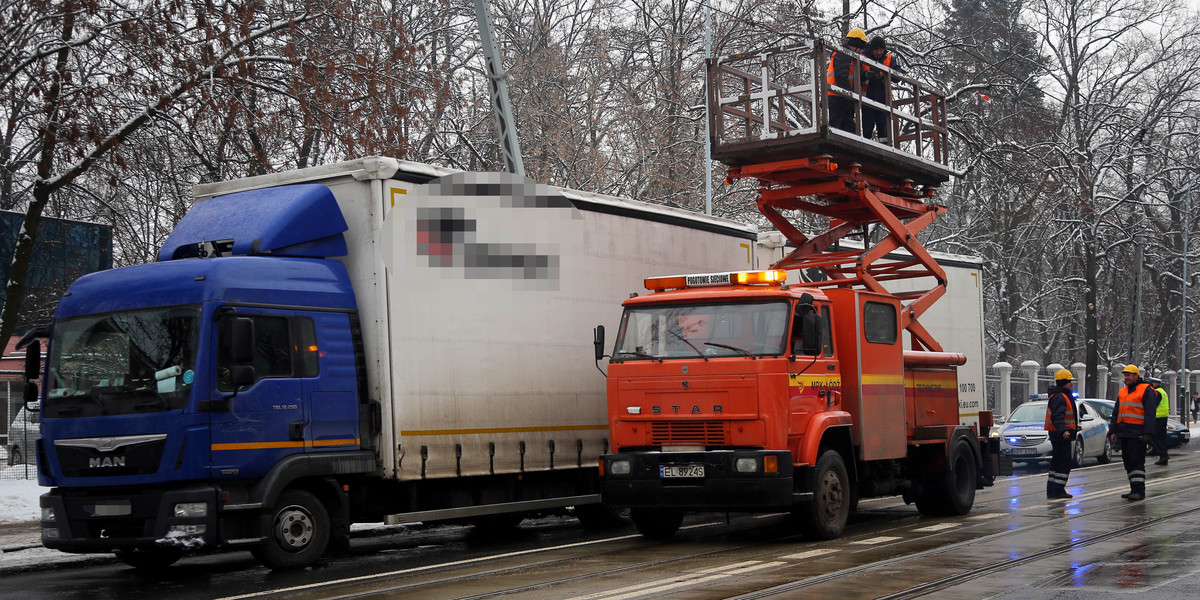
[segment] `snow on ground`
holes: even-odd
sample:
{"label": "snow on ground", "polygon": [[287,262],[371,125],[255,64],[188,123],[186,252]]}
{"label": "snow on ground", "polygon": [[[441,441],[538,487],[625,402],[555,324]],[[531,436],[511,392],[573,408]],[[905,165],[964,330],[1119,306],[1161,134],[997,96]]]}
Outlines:
{"label": "snow on ground", "polygon": [[33,468],[19,465],[0,470],[0,524],[25,523],[37,522],[40,518],[39,497],[47,489],[40,487],[35,479],[24,479],[26,468]]}

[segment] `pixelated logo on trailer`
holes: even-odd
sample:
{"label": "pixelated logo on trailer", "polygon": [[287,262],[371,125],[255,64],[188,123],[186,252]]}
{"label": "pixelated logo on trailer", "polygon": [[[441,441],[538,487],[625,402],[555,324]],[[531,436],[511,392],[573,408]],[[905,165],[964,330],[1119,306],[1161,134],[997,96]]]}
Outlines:
{"label": "pixelated logo on trailer", "polygon": [[558,281],[563,241],[579,241],[571,224],[582,219],[573,204],[554,189],[509,174],[491,173],[461,173],[431,182],[424,187],[429,205],[415,207],[415,238],[417,256],[427,257],[430,269],[462,269],[464,279],[499,279],[549,282]]}

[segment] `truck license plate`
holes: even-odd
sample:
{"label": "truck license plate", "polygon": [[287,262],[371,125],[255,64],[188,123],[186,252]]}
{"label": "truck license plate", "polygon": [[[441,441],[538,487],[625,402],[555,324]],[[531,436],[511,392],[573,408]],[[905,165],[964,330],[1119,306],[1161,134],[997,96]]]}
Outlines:
{"label": "truck license plate", "polygon": [[1011,450],[1014,455],[1030,455],[1038,453],[1038,449],[1034,448],[1019,448]]}
{"label": "truck license plate", "polygon": [[98,503],[91,507],[91,515],[95,517],[104,517],[127,516],[131,514],[131,506],[128,501],[122,502],[116,502]]}
{"label": "truck license plate", "polygon": [[660,474],[662,478],[703,478],[705,475],[704,465],[676,465],[674,466],[660,466]]}

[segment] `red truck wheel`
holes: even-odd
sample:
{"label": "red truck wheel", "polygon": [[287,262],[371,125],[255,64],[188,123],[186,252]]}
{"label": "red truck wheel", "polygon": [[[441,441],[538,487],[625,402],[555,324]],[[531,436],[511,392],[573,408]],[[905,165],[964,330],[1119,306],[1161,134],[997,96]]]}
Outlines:
{"label": "red truck wheel", "polygon": [[852,494],[845,465],[840,454],[833,450],[826,450],[821,455],[814,468],[814,495],[813,500],[799,504],[793,512],[799,518],[802,529],[806,536],[824,540],[835,539],[843,533],[850,513]]}
{"label": "red truck wheel", "polygon": [[921,495],[916,500],[917,508],[922,514],[954,516],[967,514],[973,505],[976,483],[976,466],[974,456],[969,443],[961,439],[952,446],[949,458],[949,467],[946,472],[927,474]]}
{"label": "red truck wheel", "polygon": [[640,534],[649,539],[664,540],[671,538],[680,527],[684,516],[684,511],[675,509],[635,508],[630,511],[632,520]]}

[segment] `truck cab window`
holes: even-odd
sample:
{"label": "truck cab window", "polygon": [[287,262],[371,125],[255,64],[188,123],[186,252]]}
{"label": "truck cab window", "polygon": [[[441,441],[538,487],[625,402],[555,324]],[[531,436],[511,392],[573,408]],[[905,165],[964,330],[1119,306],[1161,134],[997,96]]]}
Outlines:
{"label": "truck cab window", "polygon": [[831,322],[831,310],[829,306],[821,306],[821,321],[822,323],[821,334],[823,350],[826,357],[833,357],[833,351],[832,333]]}
{"label": "truck cab window", "polygon": [[132,414],[180,409],[186,406],[193,382],[199,323],[199,308],[195,306],[178,306],[149,310],[124,311],[64,320],[55,326],[48,365],[49,372],[46,413],[48,417],[63,417]]}
{"label": "truck cab window", "polygon": [[[253,358],[251,364],[254,368],[256,381],[266,378],[293,377],[293,356],[289,320],[284,317],[257,315],[249,315],[254,322],[254,341]],[[232,363],[230,346],[232,319],[222,319],[218,327],[217,368],[219,391],[234,391],[229,379],[230,367]]]}
{"label": "truck cab window", "polygon": [[870,343],[889,344],[895,344],[898,338],[898,321],[896,309],[892,304],[880,302],[867,302],[864,307],[863,322],[864,333],[866,341]]}

